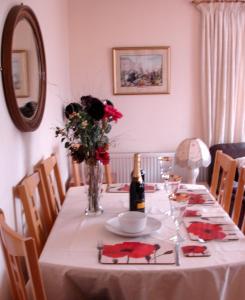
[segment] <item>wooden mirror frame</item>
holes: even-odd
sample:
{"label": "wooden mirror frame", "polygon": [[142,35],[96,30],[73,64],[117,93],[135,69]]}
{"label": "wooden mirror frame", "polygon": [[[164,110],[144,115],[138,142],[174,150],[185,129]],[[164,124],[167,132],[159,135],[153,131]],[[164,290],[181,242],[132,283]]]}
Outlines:
{"label": "wooden mirror frame", "polygon": [[[38,21],[34,13],[29,7],[22,4],[13,7],[9,12],[6,19],[3,31],[2,42],[2,55],[1,59],[2,69],[2,75],[3,85],[6,103],[11,117],[16,127],[20,130],[26,132],[36,130],[41,122],[43,116],[46,98],[46,64],[44,47],[41,32]],[[23,19],[27,20],[32,29],[35,41],[39,66],[38,70],[39,72],[39,93],[37,110],[32,118],[25,118],[20,111],[18,106],[14,88],[12,73],[12,45],[15,27]]]}

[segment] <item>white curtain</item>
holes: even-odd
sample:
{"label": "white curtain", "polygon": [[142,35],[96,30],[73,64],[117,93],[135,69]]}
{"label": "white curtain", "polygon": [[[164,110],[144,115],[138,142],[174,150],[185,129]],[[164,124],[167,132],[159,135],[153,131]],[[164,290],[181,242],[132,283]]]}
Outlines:
{"label": "white curtain", "polygon": [[245,4],[241,3],[223,3],[202,3],[197,6],[201,12],[202,18],[202,59],[201,63],[202,89],[202,110],[204,122],[205,140],[208,145],[227,142],[245,142],[245,65]]}

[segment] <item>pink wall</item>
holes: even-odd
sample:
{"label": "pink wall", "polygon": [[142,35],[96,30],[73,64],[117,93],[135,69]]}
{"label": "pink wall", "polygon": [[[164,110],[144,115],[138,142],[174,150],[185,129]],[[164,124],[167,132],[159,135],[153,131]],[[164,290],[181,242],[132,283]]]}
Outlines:
{"label": "pink wall", "polygon": [[[117,147],[110,150],[115,151],[173,151],[184,138],[196,136],[201,137],[199,71],[199,12],[186,0],[154,0],[150,1],[134,0],[71,0],[69,4],[71,75],[72,91],[73,97],[77,99],[82,95],[91,94],[98,97],[112,99],[115,104],[122,112],[124,116],[112,130],[111,136],[116,137]],[[112,94],[112,48],[127,46],[157,46],[160,45],[167,45],[171,47],[171,95],[130,95],[124,96]]]}
{"label": "pink wall", "polygon": [[[112,151],[173,151],[181,140],[187,137],[201,136],[200,113],[199,78],[199,37],[198,33],[199,21],[198,11],[186,0],[155,0],[149,1],[133,0],[26,0],[25,4],[30,6],[35,12],[40,23],[45,46],[47,65],[47,97],[43,121],[38,129],[31,133],[22,133],[16,129],[11,120],[8,113],[3,92],[2,83],[0,83],[0,134],[1,138],[0,173],[0,207],[4,210],[9,224],[15,228],[15,214],[16,210],[12,189],[24,176],[33,171],[33,165],[53,152],[59,152],[59,162],[65,179],[67,175],[67,163],[64,149],[54,137],[52,128],[58,124],[62,124],[62,114],[63,102],[70,100],[70,74],[72,85],[72,94],[74,99],[78,99],[81,95],[92,94],[100,98],[110,98],[123,113],[125,117],[112,129],[112,136],[116,137],[117,145]],[[169,45],[171,49],[171,95],[118,96],[112,95],[112,60],[111,51],[112,47],[129,46],[153,46],[156,45]],[[9,292],[6,276],[6,272],[0,247],[0,299],[9,300]],[[1,0],[0,21],[0,33],[2,30],[6,16],[10,8],[19,2],[12,0]],[[71,61],[71,66],[69,66],[69,56]]]}
{"label": "pink wall", "polygon": [[[65,179],[67,175],[67,160],[63,148],[55,137],[53,128],[58,124],[62,124],[62,118],[63,100],[69,98],[70,94],[69,75],[68,29],[67,22],[67,0],[26,0],[25,4],[30,6],[34,11],[39,21],[43,36],[45,47],[47,67],[47,93],[45,110],[43,120],[38,130],[30,133],[23,133],[16,129],[11,120],[6,106],[3,91],[2,82],[0,79],[0,135],[1,139],[0,156],[0,180],[1,184],[0,193],[0,207],[4,210],[8,223],[15,229],[16,222],[20,221],[20,210],[13,198],[13,194],[12,189],[25,175],[33,171],[33,166],[41,159],[47,157],[53,152],[57,152],[59,156],[59,162]],[[5,265],[3,259],[1,247],[0,248],[0,300],[6,300],[10,299]],[[8,12],[11,7],[16,4],[20,4],[20,1],[8,0],[1,0],[0,19],[0,37],[2,34],[3,26]]]}

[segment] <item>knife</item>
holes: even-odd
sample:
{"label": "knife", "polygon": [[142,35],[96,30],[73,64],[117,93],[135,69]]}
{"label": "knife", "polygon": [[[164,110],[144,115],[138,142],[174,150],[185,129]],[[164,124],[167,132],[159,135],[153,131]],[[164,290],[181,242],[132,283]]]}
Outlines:
{"label": "knife", "polygon": [[179,255],[179,247],[180,245],[178,241],[176,241],[175,246],[175,254],[176,266],[180,266]]}

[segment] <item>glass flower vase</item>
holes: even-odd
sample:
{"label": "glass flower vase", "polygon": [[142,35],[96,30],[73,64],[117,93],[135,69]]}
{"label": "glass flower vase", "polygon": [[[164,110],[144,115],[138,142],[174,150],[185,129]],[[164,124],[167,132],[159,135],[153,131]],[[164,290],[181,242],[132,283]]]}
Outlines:
{"label": "glass flower vase", "polygon": [[97,216],[102,214],[103,213],[103,209],[101,205],[100,204],[100,199],[102,191],[103,175],[103,166],[101,162],[99,161],[95,161],[97,162],[90,164],[86,163],[86,167],[85,174],[86,178],[87,190],[88,205],[86,209],[85,210],[85,215],[92,216]]}

